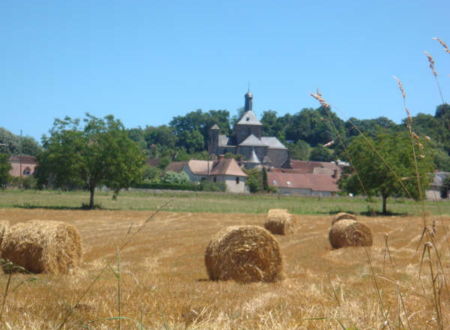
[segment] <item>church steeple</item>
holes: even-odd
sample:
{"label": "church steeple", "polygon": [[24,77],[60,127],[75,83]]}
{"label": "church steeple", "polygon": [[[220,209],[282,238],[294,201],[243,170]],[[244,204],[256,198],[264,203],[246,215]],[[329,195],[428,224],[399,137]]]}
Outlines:
{"label": "church steeple", "polygon": [[249,90],[245,95],[245,111],[252,111],[253,95]]}

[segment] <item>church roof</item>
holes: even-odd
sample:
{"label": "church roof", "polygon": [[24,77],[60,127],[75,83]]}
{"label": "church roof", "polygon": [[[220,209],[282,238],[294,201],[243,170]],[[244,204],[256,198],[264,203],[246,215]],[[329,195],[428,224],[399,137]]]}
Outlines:
{"label": "church roof", "polygon": [[209,129],[214,130],[212,129],[216,130],[219,130],[220,129],[218,125],[216,124],[215,124]]}
{"label": "church roof", "polygon": [[252,153],[250,159],[247,161],[250,163],[254,163],[259,164],[260,162],[260,161],[257,156],[254,149],[253,148]]}
{"label": "church roof", "polygon": [[275,137],[261,137],[261,141],[269,147],[269,149],[288,149]]}
{"label": "church roof", "polygon": [[262,126],[262,124],[257,118],[255,114],[252,110],[248,110],[250,111],[246,111],[240,119],[236,124],[237,125],[251,125]]}
{"label": "church roof", "polygon": [[259,147],[263,147],[268,146],[258,138],[255,135],[251,134],[243,141],[238,145],[241,146],[248,146]]}
{"label": "church roof", "polygon": [[218,146],[221,147],[235,147],[235,145],[233,143],[232,138],[225,135],[219,135],[218,140]]}

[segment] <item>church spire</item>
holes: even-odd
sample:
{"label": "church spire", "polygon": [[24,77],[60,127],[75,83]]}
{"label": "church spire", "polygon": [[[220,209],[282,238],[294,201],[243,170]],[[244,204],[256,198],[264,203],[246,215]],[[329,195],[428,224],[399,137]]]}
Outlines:
{"label": "church spire", "polygon": [[252,111],[253,95],[249,90],[245,95],[245,111]]}

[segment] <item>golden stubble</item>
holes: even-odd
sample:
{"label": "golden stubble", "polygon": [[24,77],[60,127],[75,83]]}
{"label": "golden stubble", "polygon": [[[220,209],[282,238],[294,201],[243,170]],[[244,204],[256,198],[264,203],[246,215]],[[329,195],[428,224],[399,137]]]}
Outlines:
{"label": "golden stubble", "polygon": [[[433,288],[430,284],[426,257],[421,265],[422,250],[417,248],[421,239],[422,221],[421,217],[358,217],[358,221],[368,226],[373,234],[373,246],[369,248],[348,248],[332,250],[328,241],[328,232],[331,221],[330,216],[294,216],[298,229],[289,236],[277,236],[284,259],[285,280],[277,283],[240,284],[233,282],[209,282],[204,263],[204,251],[211,237],[224,227],[234,225],[263,225],[267,215],[195,213],[175,213],[163,212],[145,226],[120,253],[120,301],[118,302],[117,248],[129,231],[143,223],[152,212],[145,211],[75,211],[2,209],[0,213],[0,220],[9,220],[13,223],[35,219],[64,221],[76,226],[80,232],[85,250],[82,267],[74,275],[13,275],[3,314],[3,323],[11,328],[32,329],[56,329],[68,312],[72,313],[64,328],[79,328],[106,329],[118,327],[118,304],[119,302],[122,328],[175,328],[268,329],[324,329],[348,327],[369,328],[436,328],[437,323],[433,305]],[[450,217],[435,217],[435,243],[440,252],[447,278],[449,270],[449,237],[445,236]],[[442,314],[447,324],[450,313],[448,291],[441,287]],[[79,303],[80,292],[89,286],[102,268],[109,264],[108,268]],[[2,275],[1,286],[5,287],[7,277]]]}

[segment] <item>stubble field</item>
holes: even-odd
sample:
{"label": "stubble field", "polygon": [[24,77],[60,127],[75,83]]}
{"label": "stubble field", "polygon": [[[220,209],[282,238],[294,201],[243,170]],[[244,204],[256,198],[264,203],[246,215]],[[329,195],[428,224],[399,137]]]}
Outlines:
{"label": "stubble field", "polygon": [[[203,258],[205,249],[212,235],[225,226],[244,224],[264,224],[264,214],[161,212],[149,220],[154,211],[135,211],[20,209],[0,209],[0,220],[9,220],[14,223],[35,219],[64,221],[75,225],[80,231],[84,247],[84,259],[81,268],[73,274],[64,276],[14,274],[8,286],[8,275],[1,275],[2,299],[2,321],[5,328],[36,329],[72,328],[101,329],[117,328],[128,329],[164,328],[175,329],[193,328],[248,329],[300,329],[437,328],[449,324],[450,307],[447,283],[450,267],[448,224],[450,220],[449,216],[428,216],[426,220],[435,234],[429,234],[421,241],[424,219],[417,217],[359,217],[360,221],[369,226],[374,234],[374,246],[370,248],[348,248],[331,251],[327,235],[331,217],[323,215],[296,215],[297,230],[293,235],[277,236],[284,259],[285,280],[278,283],[257,283],[244,285],[232,282],[212,282],[208,281]],[[422,260],[424,242],[431,238],[435,244],[430,248],[431,264],[427,252]],[[433,268],[434,284],[430,275],[430,264]],[[129,243],[121,250],[117,250],[125,241]],[[388,250],[384,234],[388,234]]]}

